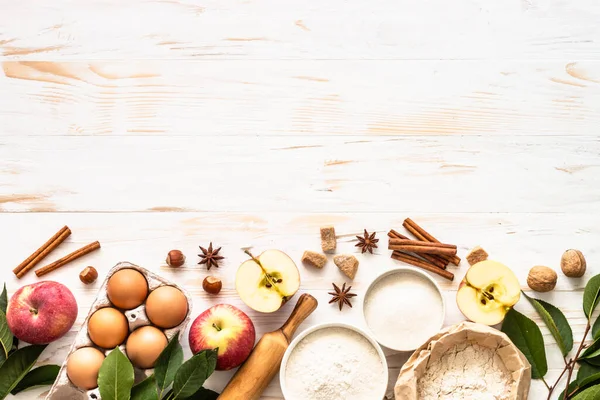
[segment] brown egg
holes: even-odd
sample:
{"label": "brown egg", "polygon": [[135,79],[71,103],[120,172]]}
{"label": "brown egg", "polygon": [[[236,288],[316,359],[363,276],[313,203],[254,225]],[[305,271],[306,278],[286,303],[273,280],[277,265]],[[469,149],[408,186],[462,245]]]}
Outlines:
{"label": "brown egg", "polygon": [[84,390],[88,390],[96,388],[98,386],[97,381],[99,370],[105,357],[103,353],[97,349],[92,347],[84,347],[77,350],[70,355],[67,362],[67,376],[74,385]]}
{"label": "brown egg", "polygon": [[181,291],[171,286],[161,286],[150,293],[146,302],[146,313],[151,322],[155,325],[162,328],[171,328],[177,326],[186,318],[188,311],[188,304],[187,299]]}
{"label": "brown egg", "polygon": [[109,300],[117,307],[123,309],[132,309],[142,304],[148,295],[148,284],[144,276],[139,272],[133,269],[123,269],[112,275],[107,284],[107,292]]}
{"label": "brown egg", "polygon": [[124,342],[128,334],[128,323],[125,315],[115,308],[108,307],[97,310],[90,318],[88,324],[88,333],[93,343],[102,348],[111,349],[119,345]]}
{"label": "brown egg", "polygon": [[144,326],[132,332],[127,341],[126,346],[127,355],[134,365],[143,369],[153,368],[159,356],[168,343],[166,336],[162,331],[152,326]]}

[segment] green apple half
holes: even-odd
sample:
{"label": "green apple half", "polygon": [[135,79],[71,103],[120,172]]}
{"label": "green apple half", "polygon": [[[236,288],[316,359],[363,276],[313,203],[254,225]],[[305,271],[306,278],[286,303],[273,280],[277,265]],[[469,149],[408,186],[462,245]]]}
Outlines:
{"label": "green apple half", "polygon": [[247,251],[246,252],[251,258],[240,265],[236,275],[236,289],[243,302],[253,309],[260,312],[269,313],[276,311],[290,298],[298,291],[300,284],[300,276],[298,268],[292,259],[286,254],[278,250],[268,250],[255,257]]}
{"label": "green apple half", "polygon": [[507,266],[495,261],[487,260],[475,264],[469,269],[459,286],[457,294],[457,304],[462,313],[471,321],[488,325],[494,325],[502,322],[506,314],[520,299],[520,284],[516,276]]}

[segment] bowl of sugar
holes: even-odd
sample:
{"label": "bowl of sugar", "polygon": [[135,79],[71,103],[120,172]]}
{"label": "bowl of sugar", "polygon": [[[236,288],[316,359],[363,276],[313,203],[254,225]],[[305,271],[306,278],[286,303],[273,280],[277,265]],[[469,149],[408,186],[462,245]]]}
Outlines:
{"label": "bowl of sugar", "polygon": [[369,331],[382,346],[398,351],[413,351],[442,328],[445,316],[445,303],[440,289],[436,282],[428,275],[422,271],[411,267],[402,267],[387,271],[377,277],[369,286],[363,299],[363,314]]}
{"label": "bowl of sugar", "polygon": [[388,369],[385,355],[376,340],[369,334],[354,326],[342,323],[327,323],[310,327],[298,335],[290,344],[284,355],[280,368],[280,384],[285,400],[364,400],[383,399],[388,385]]}

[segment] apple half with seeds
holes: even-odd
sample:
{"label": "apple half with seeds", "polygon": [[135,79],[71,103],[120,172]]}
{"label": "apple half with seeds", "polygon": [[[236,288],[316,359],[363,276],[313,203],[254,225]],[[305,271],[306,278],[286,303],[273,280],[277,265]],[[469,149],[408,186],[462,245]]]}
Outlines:
{"label": "apple half with seeds", "polygon": [[502,322],[507,312],[519,301],[521,292],[519,281],[513,272],[506,265],[490,260],[486,260],[475,264],[469,269],[459,286],[457,294],[457,304],[462,313],[471,321],[491,326]]}
{"label": "apple half with seeds", "polygon": [[236,290],[243,302],[254,310],[265,313],[270,313],[276,311],[297,292],[300,286],[300,276],[298,268],[292,259],[286,254],[278,250],[266,250],[255,258],[247,249],[246,252],[251,258],[240,265],[236,275]]}

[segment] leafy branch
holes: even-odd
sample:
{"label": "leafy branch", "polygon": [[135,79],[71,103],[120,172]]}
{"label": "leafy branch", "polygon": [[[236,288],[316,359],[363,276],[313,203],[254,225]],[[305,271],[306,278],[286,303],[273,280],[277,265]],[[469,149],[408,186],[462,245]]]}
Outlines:
{"label": "leafy branch", "polygon": [[[554,383],[550,386],[544,378],[548,370],[545,348],[542,334],[535,322],[512,308],[507,314],[502,329],[522,352],[531,364],[532,370],[532,378],[541,379],[548,389],[548,400],[549,400],[566,375],[566,382],[565,388],[558,398],[564,400],[581,400],[599,398],[600,394],[600,317],[592,325],[592,314],[600,301],[600,275],[596,275],[589,280],[584,290],[583,303],[583,310],[587,320],[582,340],[577,348],[574,357],[568,359],[568,354],[573,350],[573,333],[568,321],[562,312],[556,307],[542,300],[533,298],[524,294],[546,325],[556,342],[562,354],[564,361],[564,368]],[[591,330],[593,340],[591,344],[585,343]],[[579,368],[576,378],[572,380],[574,371],[579,364]]]}
{"label": "leafy branch", "polygon": [[115,400],[127,399],[134,400],[173,400],[177,399],[198,400],[215,400],[219,393],[203,388],[203,384],[215,370],[217,359],[217,350],[204,350],[195,355],[187,361],[183,362],[183,351],[178,340],[178,335],[175,335],[161,353],[157,360],[153,375],[134,386],[134,372],[131,361],[116,347],[106,358],[101,366],[98,381],[99,389],[102,399]]}

